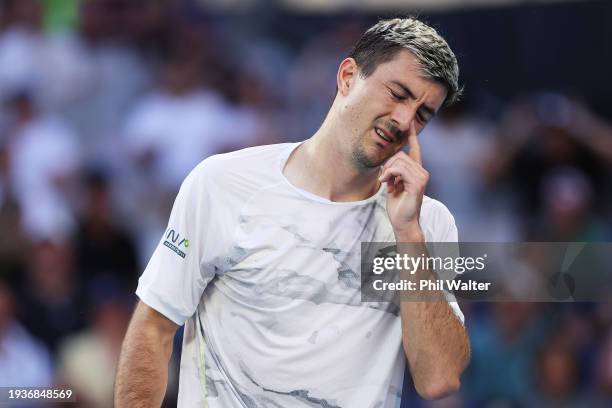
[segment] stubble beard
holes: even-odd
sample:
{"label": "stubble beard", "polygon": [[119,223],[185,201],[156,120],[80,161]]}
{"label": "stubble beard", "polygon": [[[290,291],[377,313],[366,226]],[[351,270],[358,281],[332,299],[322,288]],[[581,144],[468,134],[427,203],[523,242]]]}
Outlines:
{"label": "stubble beard", "polygon": [[368,153],[368,152],[365,146],[365,141],[363,137],[355,141],[351,154],[351,160],[353,165],[360,171],[364,171],[369,170],[373,168],[381,166],[388,158],[384,157],[377,156],[372,153]]}

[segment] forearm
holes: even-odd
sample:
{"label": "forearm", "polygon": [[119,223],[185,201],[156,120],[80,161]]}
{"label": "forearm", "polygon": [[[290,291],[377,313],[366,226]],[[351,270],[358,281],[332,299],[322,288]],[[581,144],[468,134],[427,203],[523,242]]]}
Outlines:
{"label": "forearm", "polygon": [[[465,329],[459,319],[455,314],[441,291],[420,291],[404,301],[400,305],[403,345],[415,386],[420,395],[429,399],[439,398],[458,389],[460,384],[459,378],[469,359],[469,340]],[[426,252],[422,233],[418,232],[398,236],[398,242],[411,242],[410,246],[398,244],[398,250],[408,255],[417,257]],[[412,275],[402,277],[418,282],[424,279],[430,280],[435,279],[433,273],[427,270],[421,270]]]}
{"label": "forearm", "polygon": [[460,384],[459,378],[469,359],[469,341],[465,330],[446,301],[406,301],[401,303],[401,313],[403,345],[415,386],[420,395],[429,399],[435,399],[457,390]]}
{"label": "forearm", "polygon": [[126,334],[122,347],[115,384],[114,407],[121,408],[159,407],[162,403],[167,385],[169,362],[172,350],[172,336],[156,327],[147,324],[146,319],[139,315],[137,310]]}

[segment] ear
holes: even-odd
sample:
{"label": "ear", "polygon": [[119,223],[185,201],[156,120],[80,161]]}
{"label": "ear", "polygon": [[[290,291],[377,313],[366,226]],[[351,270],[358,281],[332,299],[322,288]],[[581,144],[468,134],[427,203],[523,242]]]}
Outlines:
{"label": "ear", "polygon": [[337,75],[337,82],[338,92],[342,95],[346,95],[353,84],[358,73],[358,68],[356,62],[353,58],[346,58],[340,63]]}

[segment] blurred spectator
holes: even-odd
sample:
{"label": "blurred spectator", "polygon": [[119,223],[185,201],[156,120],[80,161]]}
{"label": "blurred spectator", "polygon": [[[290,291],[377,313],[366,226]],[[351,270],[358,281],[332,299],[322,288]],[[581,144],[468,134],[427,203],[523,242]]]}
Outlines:
{"label": "blurred spectator", "polygon": [[472,343],[472,356],[470,364],[464,375],[463,390],[469,398],[479,406],[499,404],[506,406],[523,406],[534,390],[535,378],[531,365],[537,350],[547,332],[548,325],[543,314],[539,313],[540,305],[527,303],[497,303],[491,305],[490,312],[471,321],[466,319]]}
{"label": "blurred spectator", "polygon": [[133,177],[122,186],[130,194],[123,196],[133,198],[124,203],[129,210],[133,220],[140,220],[135,225],[142,243],[141,252],[148,254],[157,242],[167,222],[167,215],[174,197],[183,179],[197,164],[208,156],[222,151],[225,147],[234,146],[240,135],[233,133],[233,120],[221,96],[202,85],[202,67],[198,58],[179,57],[164,63],[157,88],[138,102],[127,120],[124,132],[124,141],[131,164],[130,173]]}
{"label": "blurred spectator", "polygon": [[0,98],[14,93],[26,87],[36,90],[34,100],[47,110],[59,110],[72,100],[80,95],[83,83],[86,79],[79,53],[71,36],[67,35],[48,36],[42,31],[43,13],[41,0],[4,0],[7,12],[6,27],[0,34],[0,64],[3,68],[0,72]]}
{"label": "blurred spectator", "polygon": [[517,223],[503,200],[494,201],[495,195],[490,194],[484,174],[484,163],[492,156],[495,143],[493,126],[482,117],[471,111],[468,103],[463,101],[442,111],[439,116],[426,127],[420,138],[424,164],[430,173],[430,181],[428,185],[428,194],[444,203],[453,213],[462,241],[513,241],[518,233],[511,227]]}
{"label": "blurred spectator", "polygon": [[[607,153],[602,144],[585,143],[590,137],[575,133],[581,128],[570,126],[574,104],[570,104],[564,96],[557,94],[541,94],[526,101],[515,104],[508,109],[503,118],[496,149],[487,166],[487,175],[489,182],[510,181],[518,194],[524,229],[530,238],[534,240],[534,227],[538,218],[546,209],[546,197],[543,193],[545,183],[561,169],[570,167],[575,169],[586,177],[588,187],[582,188],[584,194],[602,199],[590,201],[600,205],[589,208],[594,212],[606,210],[601,204],[610,192],[607,181],[609,170],[606,165]],[[559,237],[554,240],[564,239]]]}
{"label": "blurred spectator", "polygon": [[612,400],[612,329],[607,334],[603,339],[601,353],[597,362],[596,370],[595,387],[602,400],[607,401]]}
{"label": "blurred spectator", "polygon": [[197,61],[187,59],[171,60],[164,65],[159,86],[156,90],[137,103],[134,110],[127,120],[125,134],[128,150],[136,165],[146,173],[150,174],[156,184],[173,192],[191,169],[204,158],[219,151],[232,141],[227,139],[227,132],[222,132],[222,126],[230,126],[231,118],[223,116],[223,102],[220,96],[212,91],[202,87],[201,68]]}
{"label": "blurred spectator", "polygon": [[594,211],[592,200],[594,193],[590,179],[581,170],[571,167],[559,166],[548,173],[542,181],[541,191],[543,207],[534,228],[530,230],[530,238],[534,240],[551,241],[577,241],[584,242],[593,241],[600,242],[612,240],[612,234],[609,224]]}
{"label": "blurred spectator", "polygon": [[225,88],[225,98],[226,102],[223,107],[222,116],[231,120],[231,127],[222,125],[218,131],[220,136],[227,141],[220,149],[219,153],[232,151],[256,145],[279,143],[286,142],[288,127],[286,126],[287,120],[284,109],[278,105],[279,101],[275,99],[273,93],[265,84],[264,79],[257,74],[245,71],[238,71],[228,80],[232,85]]}
{"label": "blurred spectator", "polygon": [[73,226],[73,221],[70,195],[73,191],[75,176],[80,163],[80,154],[76,137],[65,123],[55,116],[41,112],[37,107],[28,89],[15,94],[8,100],[7,105],[10,115],[10,125],[7,131],[7,148],[9,168],[9,185],[21,209],[24,229],[30,237],[38,239],[66,235]]}
{"label": "blurred spectator", "polygon": [[0,278],[6,279],[10,284],[18,286],[22,282],[25,266],[25,258],[24,254],[29,244],[25,237],[21,228],[21,214],[20,209],[12,194],[10,188],[8,154],[6,145],[0,144],[0,229],[3,233],[0,236]]}
{"label": "blurred spectator", "polygon": [[58,344],[62,338],[81,329],[84,325],[86,318],[86,307],[84,290],[79,286],[79,282],[73,270],[73,257],[66,242],[58,241],[42,241],[35,244],[29,258],[26,286],[20,300],[20,312],[23,322],[33,334],[45,342],[51,351],[55,352]]}
{"label": "blurred spectator", "polygon": [[40,81],[43,71],[38,68],[42,60],[47,39],[41,31],[42,18],[40,2],[35,0],[4,0],[2,7],[4,13],[4,26],[0,34],[0,64],[3,68],[0,72],[0,98],[28,84],[32,85]]}
{"label": "blurred spectator", "polygon": [[545,408],[562,407],[592,406],[593,401],[589,401],[579,394],[578,386],[579,364],[576,351],[567,346],[559,342],[552,341],[545,343],[537,357],[535,371],[536,375],[537,393],[531,405]]}
{"label": "blurred spectator", "polygon": [[[120,130],[127,114],[133,107],[135,100],[143,95],[151,85],[151,64],[147,64],[143,55],[135,49],[130,41],[129,31],[131,26],[138,26],[138,14],[130,11],[138,5],[142,5],[143,1],[89,0],[79,4],[78,31],[73,39],[74,53],[77,57],[71,64],[78,68],[79,76],[73,75],[70,88],[78,90],[73,98],[62,108],[62,113],[78,130],[83,137],[84,147],[86,156],[96,162],[116,164],[124,158],[119,141]],[[141,6],[143,14],[151,7]],[[151,0],[150,4],[159,3]]]}
{"label": "blurred spectator", "polygon": [[100,278],[92,287],[92,301],[93,307],[91,323],[88,328],[84,331],[69,337],[61,343],[58,354],[59,376],[61,382],[74,389],[81,406],[95,408],[113,407],[112,401],[115,372],[121,345],[129,320],[133,304],[125,298],[119,284],[112,279]]}
{"label": "blurred spectator", "polygon": [[119,220],[113,204],[108,177],[100,170],[92,170],[85,176],[84,189],[84,200],[73,245],[76,261],[76,268],[81,277],[80,281],[83,287],[89,288],[91,282],[98,277],[109,275],[113,277],[122,284],[125,291],[130,291],[136,286],[138,277],[140,273],[135,245],[129,233],[120,226]]}
{"label": "blurred spectator", "polygon": [[336,77],[339,64],[350,52],[352,47],[364,31],[364,24],[355,19],[348,21],[344,24],[334,25],[332,29],[324,31],[307,43],[296,57],[287,82],[287,98],[290,105],[292,122],[291,133],[296,133],[295,140],[302,140],[310,137],[316,132],[335,97],[336,85]]}
{"label": "blurred spectator", "polygon": [[[292,140],[296,137],[288,119],[288,108],[285,97],[292,92],[285,86],[291,63],[289,51],[280,41],[254,37],[244,32],[249,27],[243,27],[239,30],[228,30],[227,26],[219,26],[199,39],[215,36],[222,38],[222,42],[210,43],[206,42],[206,53],[204,60],[206,82],[223,96],[225,102],[223,115],[231,119],[232,126],[223,126],[218,130],[224,133],[224,138],[228,141],[221,151],[236,150],[254,145],[277,143]],[[221,60],[216,55],[224,55]]]}
{"label": "blurred spectator", "polygon": [[0,387],[17,386],[22,387],[35,386],[42,387],[51,385],[53,380],[52,362],[51,357],[46,349],[40,342],[33,338],[15,318],[15,298],[10,287],[0,278]]}

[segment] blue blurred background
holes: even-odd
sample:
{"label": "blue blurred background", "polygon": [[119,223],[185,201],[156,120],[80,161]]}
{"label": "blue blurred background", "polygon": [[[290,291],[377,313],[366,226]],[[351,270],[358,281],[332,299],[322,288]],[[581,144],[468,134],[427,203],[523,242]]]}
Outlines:
{"label": "blue blurred background", "polygon": [[[413,1],[199,0],[0,0],[0,386],[67,385],[77,391],[80,407],[110,407],[117,356],[134,302],[137,280],[163,231],[178,187],[190,169],[209,155],[253,145],[303,140],[317,129],[334,98],[336,67],[362,32],[378,18],[415,13],[442,32],[457,54],[466,91],[464,101],[442,113],[421,135],[425,166],[432,175],[427,194],[444,202],[455,215],[461,240],[485,242],[524,241],[612,241],[612,103],[612,3],[601,1]],[[407,377],[403,407],[573,407],[612,406],[612,307],[611,303],[499,304],[462,304],[474,352],[459,394],[437,402],[421,401]],[[180,332],[173,357],[166,406],[175,406]]]}

